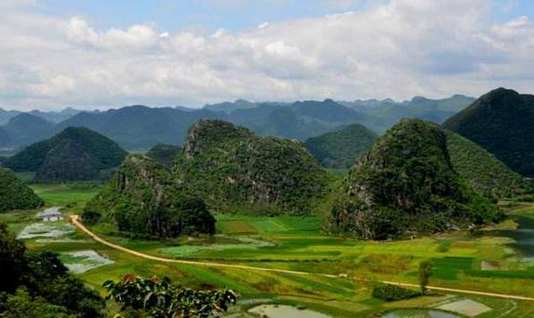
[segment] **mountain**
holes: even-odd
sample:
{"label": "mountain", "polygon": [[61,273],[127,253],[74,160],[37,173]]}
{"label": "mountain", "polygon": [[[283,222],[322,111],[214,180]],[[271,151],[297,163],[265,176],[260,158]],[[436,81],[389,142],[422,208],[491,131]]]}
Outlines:
{"label": "mountain", "polygon": [[534,95],[522,95],[512,90],[500,88],[488,93],[477,100],[473,104],[444,123],[444,127],[461,135],[478,144],[492,153],[509,167],[523,176],[534,177]]}
{"label": "mountain", "polygon": [[1,128],[9,135],[10,140],[10,144],[16,147],[25,146],[37,141],[50,137],[53,133],[53,124],[39,117],[25,113],[22,113],[10,119],[8,123]]}
{"label": "mountain", "polygon": [[50,122],[54,123],[58,123],[62,121],[66,120],[76,115],[82,111],[68,107],[62,110],[57,112],[51,111],[49,112],[37,110],[33,110],[29,112],[29,114],[42,118]]}
{"label": "mountain", "polygon": [[353,108],[362,113],[370,117],[369,121],[363,122],[359,122],[364,124],[375,131],[382,132],[386,130],[403,118],[418,118],[440,124],[475,101],[475,99],[461,95],[455,95],[451,97],[443,99],[429,99],[418,95],[409,101],[400,102],[396,102],[390,99],[380,100],[360,100],[352,102],[339,102],[344,105]]}
{"label": "mountain", "polygon": [[376,133],[359,124],[353,124],[347,126],[340,130],[324,134],[320,136],[308,139],[305,144],[309,152],[324,166],[330,168],[350,168],[360,156],[371,147],[378,137]]}
{"label": "mountain", "polygon": [[117,173],[98,195],[87,204],[82,216],[85,223],[92,224],[103,222],[112,223],[120,232],[128,232],[135,236],[144,236],[164,238],[170,238],[182,235],[213,234],[215,230],[215,220],[201,199],[185,194],[179,182],[175,180],[169,170],[155,161],[140,155],[129,155]]}
{"label": "mountain", "polygon": [[457,173],[476,191],[490,198],[494,199],[506,197],[511,197],[523,191],[526,185],[522,177],[508,168],[505,164],[500,161],[493,155],[475,143],[453,132],[447,131],[447,145],[452,165]]}
{"label": "mountain", "polygon": [[241,100],[237,100],[234,102],[226,102],[214,104],[208,104],[204,106],[204,110],[205,109],[212,111],[219,112],[231,113],[236,110],[241,109],[248,109],[257,107],[258,105],[257,103],[253,103],[245,100],[239,99]]}
{"label": "mountain", "polygon": [[21,181],[13,172],[6,168],[0,167],[0,212],[3,212],[15,210],[22,210],[35,209],[40,207],[44,204],[43,200],[36,195],[33,190]]}
{"label": "mountain", "polygon": [[333,231],[344,233],[365,239],[385,239],[393,237],[404,237],[412,235],[442,232],[472,224],[484,224],[488,222],[497,221],[502,217],[501,212],[484,197],[475,193],[456,172],[451,162],[447,142],[447,133],[435,125],[419,120],[402,120],[376,141],[375,145],[363,155],[350,171],[346,181],[344,193],[332,209],[331,225]]}
{"label": "mountain", "polygon": [[366,116],[354,110],[328,99],[324,101],[310,101],[296,102],[292,104],[261,103],[256,107],[238,109],[220,118],[241,126],[248,128],[263,136],[275,136],[292,139],[305,140],[339,128],[340,126],[367,120]]}
{"label": "mountain", "polygon": [[169,168],[171,168],[174,160],[178,154],[183,150],[177,146],[161,144],[157,144],[149,150],[146,154],[146,156],[152,159]]}
{"label": "mountain", "polygon": [[16,171],[27,171],[36,172],[36,181],[61,181],[90,180],[99,178],[106,170],[119,166],[127,153],[114,142],[108,138],[86,128],[79,127],[75,128],[69,127],[52,138],[31,145],[7,160],[4,165]]}
{"label": "mountain", "polygon": [[1,127],[0,128],[0,147],[5,147],[9,145],[11,140],[8,133]]}
{"label": "mountain", "polygon": [[259,137],[248,129],[227,122],[215,120],[203,120],[190,127],[182,155],[176,158],[174,169],[177,180],[204,199],[215,210],[226,212],[241,212],[251,214],[279,214],[306,215],[311,213],[313,200],[322,195],[325,183],[326,174],[300,142],[272,137]]}
{"label": "mountain", "polygon": [[12,118],[20,114],[22,112],[18,111],[10,110],[5,110],[1,108],[0,109],[0,126],[5,124]]}
{"label": "mountain", "polygon": [[130,106],[118,109],[114,109],[103,112],[80,113],[69,119],[58,124],[56,129],[60,130],[69,127],[86,127],[102,134],[112,139],[124,148],[132,150],[145,150],[159,143],[172,144],[183,144],[188,127],[199,119],[215,117],[215,113],[205,110],[188,111],[172,108],[152,108],[144,106]]}

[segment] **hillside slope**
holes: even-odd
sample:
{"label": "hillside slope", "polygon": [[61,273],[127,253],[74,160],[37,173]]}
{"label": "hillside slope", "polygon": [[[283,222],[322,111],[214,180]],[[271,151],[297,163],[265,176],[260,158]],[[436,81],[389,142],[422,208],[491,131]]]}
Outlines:
{"label": "hillside slope", "polygon": [[444,123],[445,128],[455,132],[478,144],[493,154],[513,170],[524,176],[534,177],[534,95],[522,95],[512,90],[499,88],[483,96],[466,109]]}
{"label": "hillside slope", "polygon": [[309,139],[304,143],[309,152],[324,166],[330,168],[350,168],[360,156],[371,147],[378,137],[378,135],[364,126],[359,124],[352,124],[342,129]]}
{"label": "hillside slope", "polygon": [[500,220],[501,213],[486,199],[469,188],[453,168],[447,146],[447,137],[445,132],[435,125],[419,120],[403,120],[388,131],[384,136],[380,137],[370,151],[363,155],[350,171],[345,184],[344,194],[333,208],[331,223],[333,231],[346,233],[365,239],[383,239],[394,237],[442,232],[473,223],[478,224]]}
{"label": "hillside slope", "polygon": [[41,207],[44,203],[42,199],[37,196],[34,191],[21,181],[13,172],[6,168],[0,167],[0,213],[13,210],[33,209]]}
{"label": "hillside slope", "polygon": [[172,145],[161,144],[157,144],[149,150],[146,154],[146,156],[152,159],[169,168],[171,168],[174,160],[178,154],[182,151],[182,148]]}
{"label": "hillside slope", "polygon": [[54,125],[42,118],[26,113],[22,113],[10,119],[8,123],[2,127],[9,137],[9,145],[16,147],[26,146],[37,141],[50,137],[53,133]]}
{"label": "hillside slope", "polygon": [[476,191],[490,198],[494,199],[513,196],[524,190],[525,186],[525,182],[521,176],[510,169],[493,155],[475,143],[453,132],[447,131],[447,143],[450,156],[451,162],[456,172]]}
{"label": "hillside slope", "polygon": [[37,172],[36,179],[40,181],[63,181],[88,180],[97,178],[102,171],[119,166],[127,153],[110,139],[88,129],[79,127],[75,128],[70,127],[50,139],[33,144],[7,160],[4,165],[16,171],[24,171]]}
{"label": "hillside slope", "polygon": [[326,174],[300,142],[272,137],[259,137],[246,128],[236,126],[227,122],[209,120],[211,121],[201,121],[191,127],[184,148],[183,155],[177,158],[174,169],[180,182],[200,195],[216,210],[223,211],[265,214],[281,214],[306,215],[310,213],[312,208],[312,201],[321,195],[324,188]]}
{"label": "hillside slope", "polygon": [[85,223],[92,224],[100,222],[108,222],[113,224],[119,231],[131,233],[135,236],[145,236],[165,238],[170,238],[182,235],[213,234],[215,230],[215,219],[207,209],[203,201],[199,199],[186,194],[167,168],[153,160],[141,155],[130,155],[112,179],[101,191],[97,196],[88,203],[82,216]]}

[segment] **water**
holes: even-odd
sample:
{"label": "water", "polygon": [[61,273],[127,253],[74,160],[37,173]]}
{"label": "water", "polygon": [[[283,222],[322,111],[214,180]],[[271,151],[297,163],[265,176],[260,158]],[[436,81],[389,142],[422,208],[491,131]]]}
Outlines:
{"label": "water", "polygon": [[460,318],[460,316],[453,314],[435,310],[411,309],[400,309],[393,312],[386,314],[380,318]]}
{"label": "water", "polygon": [[518,230],[509,230],[497,231],[494,233],[498,236],[502,236],[510,238],[516,241],[509,245],[513,248],[519,251],[523,256],[525,260],[530,260],[534,261],[534,215],[520,215],[515,218],[518,225]]}
{"label": "water", "polygon": [[[254,307],[249,310],[250,313],[258,314],[263,317],[274,318],[332,318],[332,317],[318,312],[307,309],[299,309],[291,306],[281,305],[274,305],[271,304],[267,305],[263,305]],[[445,318],[450,318],[448,317],[442,317]]]}

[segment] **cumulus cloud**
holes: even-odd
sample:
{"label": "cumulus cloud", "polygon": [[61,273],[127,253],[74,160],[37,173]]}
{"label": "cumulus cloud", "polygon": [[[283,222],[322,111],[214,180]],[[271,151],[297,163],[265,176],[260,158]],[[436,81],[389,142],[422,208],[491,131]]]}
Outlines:
{"label": "cumulus cloud", "polygon": [[[282,100],[334,98],[346,99],[391,97],[402,100],[418,94],[436,97],[459,93],[478,95],[497,86],[507,86],[528,92],[531,88],[534,68],[534,25],[528,17],[522,17],[500,24],[492,23],[492,0],[397,0],[383,1],[356,11],[315,18],[306,18],[266,23],[248,31],[232,32],[221,29],[211,34],[194,31],[171,31],[159,29],[156,23],[148,21],[125,28],[100,29],[87,18],[76,16],[61,18],[48,16],[30,9],[37,4],[29,0],[24,0],[22,5],[11,5],[0,12],[0,36],[4,39],[0,45],[0,106],[8,108],[59,108],[70,106],[93,108],[139,103],[154,105],[201,105],[205,103],[244,98],[255,100]],[[339,6],[349,5],[354,1],[334,1]]]}

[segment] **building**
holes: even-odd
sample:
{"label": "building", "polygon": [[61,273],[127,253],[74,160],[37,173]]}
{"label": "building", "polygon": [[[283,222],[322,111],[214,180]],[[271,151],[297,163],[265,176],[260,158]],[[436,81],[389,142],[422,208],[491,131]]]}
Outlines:
{"label": "building", "polygon": [[58,208],[51,208],[39,213],[37,216],[38,219],[43,222],[53,222],[66,220],[63,214],[59,212]]}

